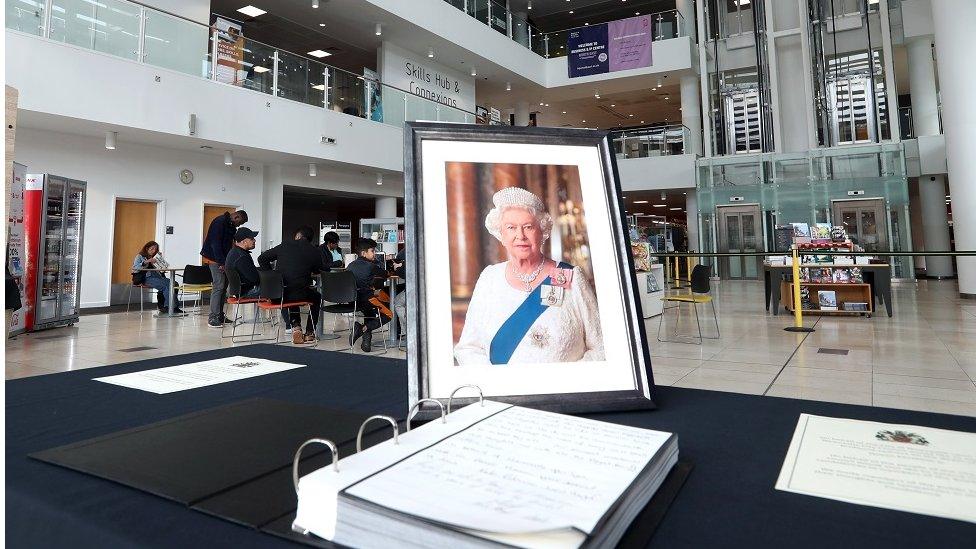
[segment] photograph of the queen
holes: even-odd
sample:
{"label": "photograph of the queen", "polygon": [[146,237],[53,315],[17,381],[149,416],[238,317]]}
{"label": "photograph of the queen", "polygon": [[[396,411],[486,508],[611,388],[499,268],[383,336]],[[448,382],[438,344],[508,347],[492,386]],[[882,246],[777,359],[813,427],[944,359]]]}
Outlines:
{"label": "photograph of the queen", "polygon": [[558,189],[551,195],[562,211],[557,212],[559,242],[553,245],[554,219],[541,196],[515,185],[503,187],[492,194],[489,211],[483,220],[488,242],[497,241],[501,248],[495,255],[500,261],[488,265],[478,275],[463,317],[463,326],[453,351],[458,365],[503,365],[527,363],[549,363],[605,360],[604,345],[596,297],[590,279],[581,267],[552,257],[583,257],[589,269],[585,231],[578,230],[582,225],[581,213],[564,188],[561,197]]}

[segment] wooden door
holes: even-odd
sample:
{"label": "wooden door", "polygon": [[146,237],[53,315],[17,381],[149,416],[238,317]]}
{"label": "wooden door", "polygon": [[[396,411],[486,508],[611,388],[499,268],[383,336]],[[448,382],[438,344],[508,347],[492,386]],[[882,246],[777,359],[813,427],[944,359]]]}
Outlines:
{"label": "wooden door", "polygon": [[206,238],[211,222],[216,218],[223,215],[226,212],[235,212],[238,207],[231,205],[204,204],[202,237],[201,240],[201,247]]}
{"label": "wooden door", "polygon": [[139,253],[145,243],[156,238],[157,202],[117,199],[115,205],[115,218],[113,244],[113,253],[112,284],[131,283],[131,268],[135,255]]}

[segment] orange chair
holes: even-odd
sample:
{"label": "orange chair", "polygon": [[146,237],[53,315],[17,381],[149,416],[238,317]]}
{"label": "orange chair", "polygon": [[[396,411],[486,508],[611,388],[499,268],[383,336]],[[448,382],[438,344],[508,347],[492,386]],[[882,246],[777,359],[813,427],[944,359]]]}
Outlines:
{"label": "orange chair", "polygon": [[251,341],[254,341],[254,333],[258,319],[258,305],[262,299],[258,298],[244,298],[240,297],[242,293],[242,287],[239,275],[234,269],[225,269],[225,275],[227,279],[226,304],[234,306],[232,332],[230,336],[226,335],[222,326],[221,339],[229,337],[236,343],[236,328],[242,319],[240,315],[240,309],[241,305],[255,305],[254,316],[254,327],[252,328]]}
{"label": "orange chair", "polygon": [[[283,309],[294,307],[308,307],[308,313],[312,321],[314,334],[316,319],[311,316],[311,302],[307,301],[285,302],[283,281],[280,273],[276,271],[259,271],[260,281],[260,296],[257,305],[259,309],[279,312]],[[279,343],[281,327],[281,322],[274,321],[280,315],[271,315],[277,329],[273,340],[275,344]],[[252,330],[252,342],[254,335]]]}

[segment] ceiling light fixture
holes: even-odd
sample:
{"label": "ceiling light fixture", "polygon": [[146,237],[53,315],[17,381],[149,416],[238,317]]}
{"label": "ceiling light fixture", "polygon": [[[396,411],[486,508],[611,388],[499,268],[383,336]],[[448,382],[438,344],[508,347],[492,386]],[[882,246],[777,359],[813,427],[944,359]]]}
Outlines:
{"label": "ceiling light fixture", "polygon": [[377,173],[376,182],[377,185],[383,185],[383,174],[381,173]]}
{"label": "ceiling light fixture", "polygon": [[265,73],[263,72],[267,72],[271,69],[261,66],[255,65],[253,68],[254,72],[258,74]]}
{"label": "ceiling light fixture", "polygon": [[228,166],[232,165],[233,163],[233,156],[232,151],[228,150],[224,152],[224,164]]}
{"label": "ceiling light fixture", "polygon": [[314,9],[318,9],[319,7],[319,0],[312,0],[312,8]]}
{"label": "ceiling light fixture", "polygon": [[317,85],[313,85],[312,88],[317,90],[324,91],[326,88],[324,84],[319,84]]}
{"label": "ceiling light fixture", "polygon": [[673,208],[669,208],[669,210],[674,211],[680,211],[683,209],[679,207],[675,207]]}
{"label": "ceiling light fixture", "polygon": [[568,14],[569,13],[570,14],[574,14],[574,10],[569,10]]}
{"label": "ceiling light fixture", "polygon": [[434,51],[432,47],[429,47],[427,53],[427,57],[430,58],[434,58]]}
{"label": "ceiling light fixture", "polygon": [[256,7],[252,5],[249,5],[235,10],[239,12],[250,17],[257,17],[266,13],[266,11]]}
{"label": "ceiling light fixture", "polygon": [[661,78],[658,78],[656,87],[658,88],[662,87],[663,83]]}
{"label": "ceiling light fixture", "polygon": [[636,200],[635,199],[634,204],[645,204],[649,202],[650,201],[644,200]]}
{"label": "ceiling light fixture", "polygon": [[563,115],[567,114],[567,111],[562,111],[562,114],[565,114]]}
{"label": "ceiling light fixture", "polygon": [[376,23],[375,26],[374,34],[377,36],[381,36],[382,34],[382,26],[380,23]]}
{"label": "ceiling light fixture", "polygon": [[511,91],[512,87],[510,82],[506,82],[506,91]]}
{"label": "ceiling light fixture", "polygon": [[331,55],[331,53],[329,53],[320,49],[319,49],[307,52],[307,54],[318,58],[323,58]]}
{"label": "ceiling light fixture", "polygon": [[530,0],[527,5],[527,9],[530,10],[534,9],[533,8],[532,2]]}
{"label": "ceiling light fixture", "polygon": [[319,23],[318,25],[321,27],[325,27],[327,25],[324,23]]}
{"label": "ceiling light fixture", "polygon": [[309,163],[308,166],[308,175],[311,177],[316,177],[317,175],[317,165],[314,163]]}
{"label": "ceiling light fixture", "polygon": [[116,150],[116,144],[117,132],[109,131],[111,132],[106,132],[105,139],[105,148],[108,150]]}
{"label": "ceiling light fixture", "polygon": [[477,76],[477,72],[475,67],[472,67],[470,71],[470,75],[473,77]]}
{"label": "ceiling light fixture", "polygon": [[615,104],[611,104],[610,107],[615,107],[616,105]]}
{"label": "ceiling light fixture", "polygon": [[665,207],[668,205],[664,204],[654,204],[653,207]]}

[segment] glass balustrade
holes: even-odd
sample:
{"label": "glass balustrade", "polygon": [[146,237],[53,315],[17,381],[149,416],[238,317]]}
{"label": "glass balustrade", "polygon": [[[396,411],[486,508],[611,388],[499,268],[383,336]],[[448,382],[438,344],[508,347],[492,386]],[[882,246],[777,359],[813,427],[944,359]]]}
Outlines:
{"label": "glass balustrade", "polygon": [[690,142],[690,130],[685,126],[678,124],[663,124],[612,132],[610,134],[617,159],[624,159],[676,155],[685,154],[685,144]]}
{"label": "glass balustrade", "polygon": [[[7,0],[5,10],[7,29],[44,37],[59,42],[239,87],[400,127],[407,121],[418,120],[475,123],[477,117],[474,113],[439,103],[338,68],[251,39],[231,36],[210,27],[125,0]],[[507,33],[510,26],[508,14],[493,1],[472,2],[468,5],[483,10],[486,23],[489,11],[504,17],[494,25]],[[523,37],[528,46],[535,29],[529,30],[527,21],[517,20],[524,26]],[[51,13],[49,29],[44,28],[45,15]],[[463,10],[464,0],[453,3]]]}

